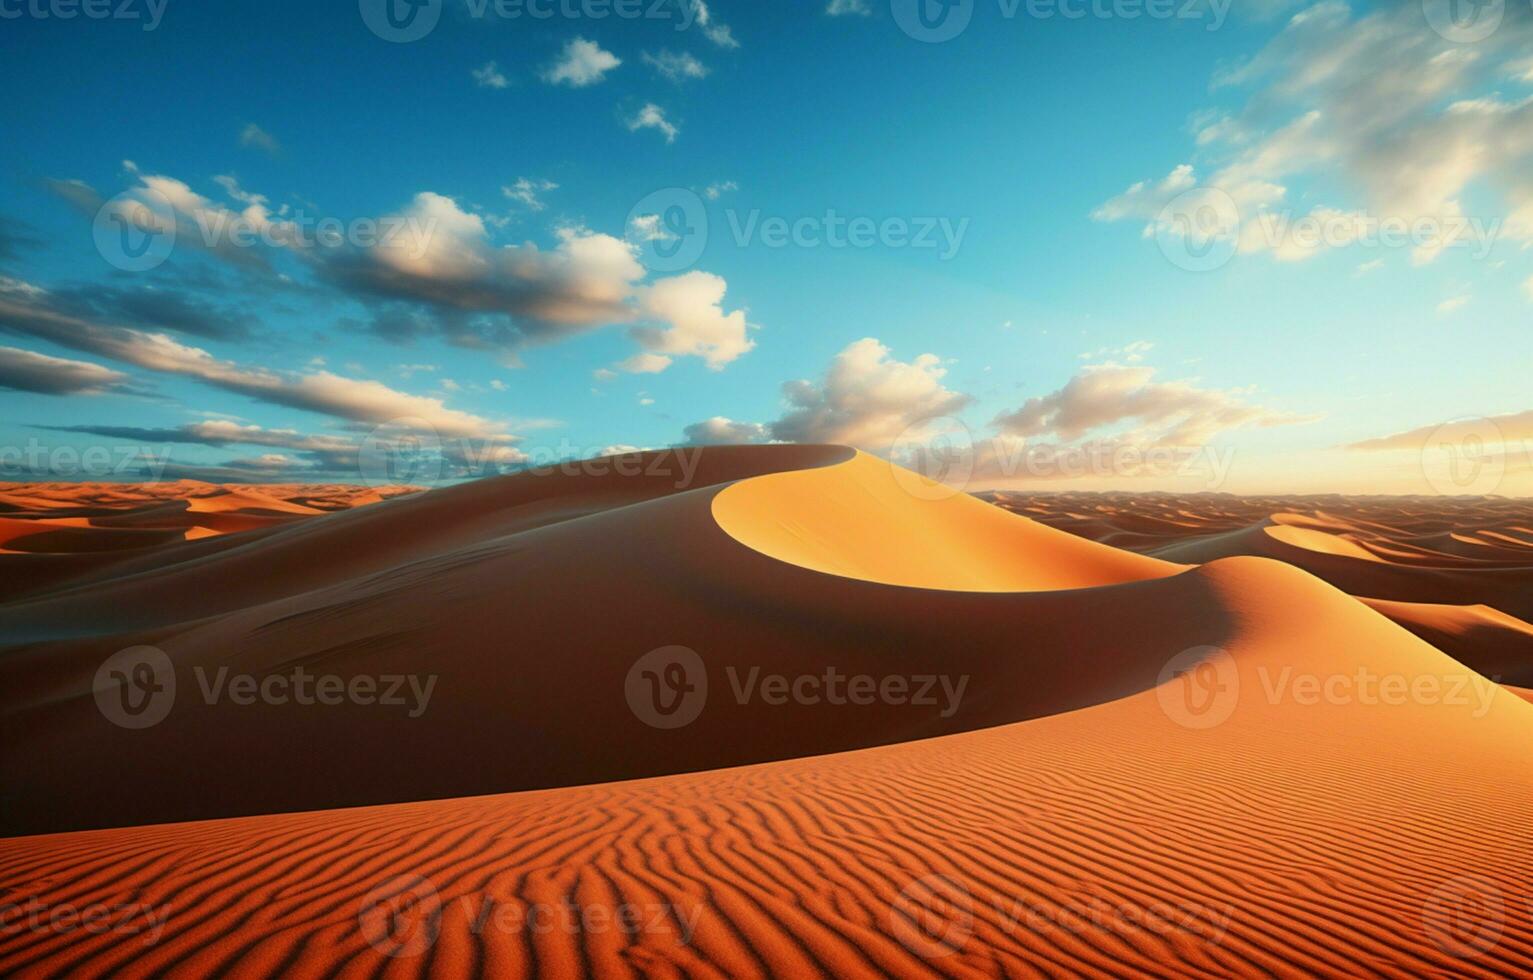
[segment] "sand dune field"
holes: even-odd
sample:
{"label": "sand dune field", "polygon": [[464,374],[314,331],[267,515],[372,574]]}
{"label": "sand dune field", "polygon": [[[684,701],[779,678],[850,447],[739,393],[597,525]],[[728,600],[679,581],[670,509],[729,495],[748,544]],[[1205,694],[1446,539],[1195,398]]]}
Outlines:
{"label": "sand dune field", "polygon": [[[560,471],[520,473],[417,494],[314,488],[7,489],[0,626],[0,976],[311,976],[1504,976],[1533,974],[1533,627],[1533,509],[1522,502],[950,493],[872,456],[835,446],[763,446],[663,452]],[[291,696],[298,677],[398,682],[398,704],[374,696],[321,705]],[[102,680],[123,650],[157,655]],[[271,521],[217,528],[221,517]]]}

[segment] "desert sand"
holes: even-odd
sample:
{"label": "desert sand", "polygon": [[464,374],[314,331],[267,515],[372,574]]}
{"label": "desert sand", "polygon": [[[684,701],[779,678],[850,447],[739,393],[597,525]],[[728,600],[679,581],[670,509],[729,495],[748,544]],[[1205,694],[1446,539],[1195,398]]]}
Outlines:
{"label": "desert sand", "polygon": [[[3,830],[0,851],[0,975],[563,975],[567,976],[1518,975],[1533,971],[1533,710],[1519,601],[1530,581],[1528,506],[1499,502],[1326,502],[1003,495],[994,507],[841,447],[707,448],[688,479],[659,453],[631,476],[604,468],[504,477],[337,510],[326,493],[255,491],[226,513],[272,512],[268,499],[320,511],[237,533],[114,548],[112,564],[59,565],[35,579],[20,564],[91,555],[84,550],[18,554],[1,593]],[[205,703],[195,679],[223,667],[264,678],[297,668],[347,677],[430,672],[435,692],[419,716],[381,706]],[[737,696],[751,669],[798,678],[830,667],[847,675],[964,678],[959,700],[863,704]],[[104,719],[91,686],[104,657],[143,643],[165,651],[178,679],[174,707],[156,726],[128,731]],[[686,727],[658,728],[640,718],[628,680],[646,652],[676,645],[694,650],[707,672],[706,704]],[[102,908],[135,927],[19,929],[20,914]],[[33,521],[62,491],[16,488],[8,517]],[[1466,663],[1501,664],[1505,687]]]}
{"label": "desert sand", "polygon": [[1523,500],[1501,498],[1300,496],[1296,497],[1236,497],[1225,494],[1169,495],[989,492],[979,496],[1009,510],[1094,541],[1170,561],[1199,563],[1236,555],[1270,557],[1294,565],[1359,598],[1400,625],[1484,674],[1514,685],[1533,686],[1533,505]]}

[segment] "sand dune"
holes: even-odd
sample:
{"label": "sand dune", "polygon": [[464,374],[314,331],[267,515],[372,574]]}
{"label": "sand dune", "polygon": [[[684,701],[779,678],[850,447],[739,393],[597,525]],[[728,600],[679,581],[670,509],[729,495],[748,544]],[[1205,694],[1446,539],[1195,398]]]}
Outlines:
{"label": "sand dune", "polygon": [[[361,506],[417,490],[406,487],[369,488],[307,485],[223,486],[193,481],[177,481],[168,483],[116,484],[0,484],[0,602],[55,589],[72,580],[84,585],[100,580],[91,573],[127,574],[145,567],[159,567],[175,560],[164,545],[274,527],[302,517]],[[146,553],[147,561],[137,565],[126,560],[138,553]],[[182,552],[182,557],[193,557],[202,551]]]}
{"label": "sand dune", "polygon": [[[1269,704],[1243,694],[1263,687],[1262,669],[1373,669],[1452,678],[1456,666],[1365,608],[1302,574],[1258,559],[1220,561],[1210,583],[1234,615],[1229,647],[1242,694],[1227,723],[1207,730],[1183,728],[1172,718],[1180,691],[1153,690],[1088,709],[989,730],[843,754],[627,783],[468,799],[0,841],[0,879],[44,882],[19,892],[44,904],[138,904],[162,929],[148,945],[136,936],[28,936],[0,943],[0,971],[43,974],[66,969],[195,975],[274,972],[415,975],[822,975],[975,976],[988,974],[1508,976],[1533,971],[1533,913],[1526,904],[1533,851],[1533,780],[1523,755],[1533,707],[1501,691],[1479,707]],[[1314,614],[1297,628],[1287,609],[1296,601]]]}
{"label": "sand dune", "polygon": [[[233,549],[9,607],[10,630],[48,636],[11,652],[5,729],[16,747],[4,819],[13,830],[153,821],[350,805],[548,787],[730,766],[922,738],[1057,713],[1147,689],[1174,652],[1220,639],[1226,614],[1202,569],[1164,578],[1174,567],[1132,555],[1114,565],[1110,551],[961,497],[926,502],[899,492],[887,465],[830,447],[777,447],[705,456],[694,487],[678,491],[673,477],[511,475],[313,520]],[[1017,554],[1015,580],[1051,566],[1102,569],[1102,593],[1089,601],[1077,591],[909,591],[788,564],[743,545],[719,526],[712,508],[740,474],[818,465],[846,479],[848,488],[888,483],[887,509],[863,508],[861,541],[898,532],[900,518],[921,507],[953,510],[948,527],[999,521],[1051,549],[1035,558]],[[165,650],[182,676],[216,677],[219,668],[260,676],[288,672],[400,675],[428,669],[436,679],[427,713],[362,706],[205,704],[191,684],[166,721],[117,742],[111,755],[90,752],[103,730],[88,681],[106,655],[145,642]],[[841,706],[751,703],[697,720],[683,740],[628,713],[622,680],[639,655],[672,644],[705,653],[723,696],[757,672],[971,676],[975,693],[952,711],[877,703],[848,714]],[[464,753],[461,745],[540,745],[537,752]],[[580,651],[580,670],[547,651]],[[1121,638],[1132,627],[1146,640],[1126,649]],[[290,759],[304,758],[303,778],[294,778]],[[1063,584],[1081,589],[1084,571]]]}
{"label": "sand dune", "polygon": [[[1224,552],[1253,544],[1320,565],[1416,574],[1469,569],[1405,567],[1379,555],[1394,530],[1406,551],[1430,534],[1517,535],[1528,519],[1493,502],[1483,525],[1456,524],[1421,501],[1391,524],[1379,506],[1145,498],[1002,498],[1016,514],[941,492],[875,459],[832,446],[705,449],[686,479],[654,453],[635,476],[604,470],[508,476],[139,552],[0,604],[0,753],[5,833],[110,828],[0,840],[0,910],[110,910],[120,929],[0,928],[0,974],[561,976],[1518,975],[1533,972],[1533,703],[1458,663],[1423,637],[1492,651],[1515,669],[1521,648],[1495,646],[1525,625],[1498,608],[1359,601],[1294,561]],[[429,677],[433,694],[420,711],[203,699],[203,680],[221,669],[259,679],[311,674]],[[174,664],[174,707],[151,728],[114,727],[91,691],[105,657],[137,643],[160,647]],[[785,691],[834,667],[844,677],[933,678],[934,699],[768,698],[757,674],[781,675]],[[658,722],[660,649],[694,651],[686,725]],[[1183,537],[1210,554],[1167,560]],[[1139,555],[1086,538],[1130,537]],[[270,497],[312,507],[301,492]]]}
{"label": "sand dune", "polygon": [[1233,497],[1226,495],[1029,494],[999,493],[979,495],[1005,508],[1092,540],[1170,561],[1197,564],[1237,555],[1271,557],[1299,567],[1362,599],[1403,626],[1478,671],[1515,685],[1533,684],[1533,533],[1533,504],[1511,499],[1449,498]]}
{"label": "sand dune", "polygon": [[841,466],[777,474],[735,484],[712,498],[712,516],[731,537],[758,552],[813,570],[880,583],[934,589],[1004,592],[1084,588],[1164,577],[1184,571],[1186,567],[1079,540],[1032,521],[1020,521],[973,498],[954,494],[912,473],[892,476],[889,464],[862,453]]}

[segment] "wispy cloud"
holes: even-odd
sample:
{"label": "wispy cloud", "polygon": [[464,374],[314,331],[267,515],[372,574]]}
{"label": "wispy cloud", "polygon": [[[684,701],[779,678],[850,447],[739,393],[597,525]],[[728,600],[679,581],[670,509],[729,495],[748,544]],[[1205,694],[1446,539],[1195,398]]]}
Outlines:
{"label": "wispy cloud", "polygon": [[240,146],[251,148],[256,148],[274,156],[280,152],[281,146],[273,136],[255,123],[251,121],[242,130],[239,137]]}
{"label": "wispy cloud", "polygon": [[632,131],[649,128],[657,130],[663,134],[667,143],[673,143],[679,133],[679,128],[667,119],[663,109],[654,103],[647,103],[634,115],[627,120],[627,128]]}
{"label": "wispy cloud", "polygon": [[506,76],[500,72],[497,66],[497,62],[492,60],[479,67],[472,70],[471,74],[478,87],[497,89],[504,89],[508,87],[509,82]]}
{"label": "wispy cloud", "polygon": [[689,79],[700,79],[709,75],[709,69],[690,53],[662,50],[657,53],[646,52],[642,55],[643,61],[654,69],[657,73],[673,82],[679,82]]}

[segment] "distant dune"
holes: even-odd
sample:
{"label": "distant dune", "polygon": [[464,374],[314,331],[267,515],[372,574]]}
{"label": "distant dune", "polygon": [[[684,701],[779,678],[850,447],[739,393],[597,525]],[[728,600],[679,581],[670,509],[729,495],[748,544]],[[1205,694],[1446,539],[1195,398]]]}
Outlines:
{"label": "distant dune", "polygon": [[[630,476],[607,467],[496,478],[205,539],[123,549],[120,564],[73,569],[0,603],[0,744],[5,832],[44,835],[0,840],[0,908],[138,909],[140,930],[0,930],[0,974],[557,976],[1526,975],[1533,972],[1533,705],[1420,637],[1470,645],[1509,671],[1526,671],[1516,617],[1489,597],[1459,606],[1481,570],[1516,579],[1519,518],[1473,526],[1414,512],[1402,528],[1371,504],[1269,507],[1219,498],[1002,497],[1010,514],[839,446],[710,447],[693,461],[647,453]],[[223,668],[262,679],[299,669],[344,677],[431,674],[430,706],[415,716],[378,705],[207,704],[199,680]],[[110,723],[92,685],[109,654],[152,644],[174,664],[175,704],[160,723],[134,730]],[[868,703],[763,696],[760,675],[821,678],[832,667],[844,678],[936,678],[931,702],[885,695]],[[1458,590],[1431,607],[1323,582],[1337,561],[1416,573]],[[1499,557],[1410,565],[1383,552],[1486,540]],[[657,719],[663,682],[697,711],[684,725]],[[327,510],[263,487],[226,514],[273,509],[264,499]],[[699,673],[672,674],[670,653],[677,646],[695,652]]]}
{"label": "distant dune", "polygon": [[1533,686],[1533,519],[1533,501],[1499,498],[1376,497],[1234,497],[1229,495],[1033,494],[990,492],[978,496],[1007,509],[1090,540],[1175,562],[1201,563],[1238,555],[1275,558],[1300,568],[1362,599],[1407,629],[1480,672],[1514,685]]}

